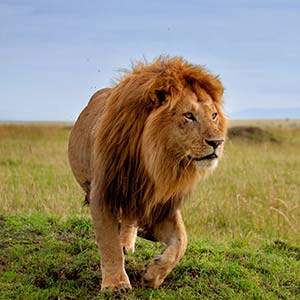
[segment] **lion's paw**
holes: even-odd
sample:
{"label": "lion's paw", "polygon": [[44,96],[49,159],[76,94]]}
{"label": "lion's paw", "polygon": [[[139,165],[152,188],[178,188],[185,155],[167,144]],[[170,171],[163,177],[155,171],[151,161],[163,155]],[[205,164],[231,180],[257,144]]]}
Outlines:
{"label": "lion's paw", "polygon": [[132,289],[130,282],[126,273],[124,273],[119,276],[111,276],[103,278],[101,286],[101,291],[119,292],[127,292]]}
{"label": "lion's paw", "polygon": [[162,279],[158,276],[153,277],[149,278],[146,276],[145,275],[142,279],[142,286],[146,287],[155,288],[153,289],[159,288],[163,281],[163,279]]}
{"label": "lion's paw", "polygon": [[103,292],[124,293],[129,291],[133,288],[132,287],[130,283],[131,282],[126,282],[122,281],[117,283],[110,282],[112,283],[102,283],[101,286],[101,291]]}
{"label": "lion's paw", "polygon": [[159,262],[160,258],[158,256],[147,268],[144,275],[142,279],[142,285],[148,287],[154,288],[158,288],[163,282],[165,277],[167,274],[164,273],[162,269],[163,269]]}

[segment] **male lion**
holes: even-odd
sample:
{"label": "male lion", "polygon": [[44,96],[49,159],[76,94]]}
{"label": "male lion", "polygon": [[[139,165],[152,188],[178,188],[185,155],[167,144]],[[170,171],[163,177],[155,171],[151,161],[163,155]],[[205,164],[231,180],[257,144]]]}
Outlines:
{"label": "male lion", "polygon": [[148,266],[143,276],[144,285],[155,288],[159,287],[165,278],[183,256],[186,249],[187,237],[180,210],[183,200],[190,192],[198,180],[216,167],[223,150],[226,127],[225,119],[221,109],[223,88],[218,78],[210,74],[202,67],[190,64],[181,58],[160,57],[151,64],[138,63],[114,87],[103,89],[94,94],[87,106],[81,113],[72,130],[69,143],[69,159],[75,177],[86,193],[86,200],[90,205],[95,233],[101,257],[102,281],[101,290],[125,291],[132,288],[124,267],[124,252],[133,251],[137,232],[140,232],[143,237],[162,242],[168,245],[163,253]]}

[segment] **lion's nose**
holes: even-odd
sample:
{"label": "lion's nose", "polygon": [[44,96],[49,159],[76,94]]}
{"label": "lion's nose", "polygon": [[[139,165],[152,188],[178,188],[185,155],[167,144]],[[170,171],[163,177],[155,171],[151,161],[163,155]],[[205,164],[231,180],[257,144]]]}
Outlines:
{"label": "lion's nose", "polygon": [[205,142],[209,145],[215,149],[221,145],[224,141],[224,139],[210,140],[205,139]]}

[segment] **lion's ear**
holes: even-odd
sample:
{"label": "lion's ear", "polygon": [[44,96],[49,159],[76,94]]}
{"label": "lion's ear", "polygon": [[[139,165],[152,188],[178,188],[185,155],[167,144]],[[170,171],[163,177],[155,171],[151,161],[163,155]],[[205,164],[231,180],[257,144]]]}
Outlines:
{"label": "lion's ear", "polygon": [[162,90],[158,90],[157,92],[156,90],[156,96],[159,103],[161,106],[166,100],[167,92]]}
{"label": "lion's ear", "polygon": [[161,106],[162,105],[167,101],[167,97],[170,93],[169,91],[163,90],[155,90],[154,92],[150,94],[150,98],[153,103],[157,106]]}

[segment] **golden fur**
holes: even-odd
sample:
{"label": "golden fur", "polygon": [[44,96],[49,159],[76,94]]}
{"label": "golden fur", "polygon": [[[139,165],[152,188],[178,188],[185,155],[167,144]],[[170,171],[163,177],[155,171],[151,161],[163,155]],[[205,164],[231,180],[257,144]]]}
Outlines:
{"label": "golden fur", "polygon": [[[69,155],[70,163],[76,178],[86,192],[88,198],[100,207],[99,212],[106,212],[116,219],[129,221],[140,227],[150,229],[164,220],[175,216],[179,220],[177,213],[184,198],[192,189],[198,179],[216,166],[215,160],[201,160],[205,156],[211,154],[211,147],[207,140],[224,140],[226,127],[226,123],[222,110],[223,87],[218,78],[210,74],[202,67],[190,64],[181,58],[160,57],[151,64],[138,63],[113,88],[100,91],[95,94],[77,121],[71,134],[69,146]],[[222,152],[222,145],[215,150],[219,157]]]}

